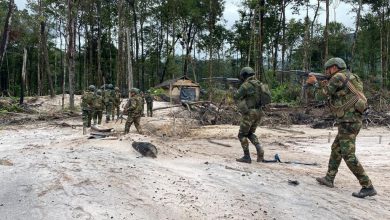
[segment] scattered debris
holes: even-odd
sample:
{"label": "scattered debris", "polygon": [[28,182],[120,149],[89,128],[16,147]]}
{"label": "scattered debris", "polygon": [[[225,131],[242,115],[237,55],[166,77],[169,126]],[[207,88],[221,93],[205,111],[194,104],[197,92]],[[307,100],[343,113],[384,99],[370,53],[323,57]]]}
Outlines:
{"label": "scattered debris", "polygon": [[7,166],[13,166],[14,165],[10,160],[4,159],[0,159],[0,165]]}
{"label": "scattered debris", "polygon": [[300,184],[299,183],[297,180],[290,180],[289,178],[288,183],[290,185],[296,186]]}
{"label": "scattered debris", "polygon": [[231,145],[222,143],[214,141],[215,140],[207,139],[209,143],[211,143],[222,146],[227,147],[234,147]]}
{"label": "scattered debris", "polygon": [[264,163],[277,163],[294,164],[307,165],[314,166],[318,166],[319,164],[315,162],[314,163],[310,163],[297,161],[281,161],[279,154],[275,154],[273,160],[263,160]]}
{"label": "scattered debris", "polygon": [[133,142],[132,145],[133,148],[143,155],[143,156],[148,157],[156,158],[157,156],[157,147],[154,145],[148,142]]}

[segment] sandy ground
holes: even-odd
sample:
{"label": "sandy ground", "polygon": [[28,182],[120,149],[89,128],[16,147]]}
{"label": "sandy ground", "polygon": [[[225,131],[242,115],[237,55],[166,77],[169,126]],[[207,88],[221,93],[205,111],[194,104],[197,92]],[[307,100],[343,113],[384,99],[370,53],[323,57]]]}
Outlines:
{"label": "sandy ground", "polygon": [[[351,192],[361,189],[358,182],[342,161],[335,183],[335,188],[331,189],[317,184],[314,178],[325,175],[331,145],[328,141],[329,133],[331,143],[337,133],[336,129],[312,129],[305,126],[294,126],[287,128],[275,128],[259,127],[256,133],[260,138],[266,151],[266,157],[271,160],[277,152],[283,161],[317,162],[319,166],[310,166],[294,164],[259,163],[245,164],[235,162],[235,158],[242,156],[242,150],[236,136],[239,126],[200,126],[178,119],[173,120],[171,109],[157,111],[154,118],[141,118],[146,135],[138,135],[132,126],[130,134],[121,136],[114,140],[87,139],[88,135],[83,136],[81,127],[60,127],[57,123],[50,122],[2,127],[0,131],[0,219],[146,219],[390,219],[390,169],[389,165],[390,145],[390,130],[386,128],[375,128],[363,129],[357,139],[357,154],[378,192],[377,196],[364,199],[353,198]],[[157,146],[159,153],[156,159],[143,157],[131,147],[132,141],[149,141]],[[119,133],[124,131],[124,124],[119,121],[103,125],[114,128]],[[81,119],[67,119],[68,124],[81,125]],[[296,186],[288,184],[288,180],[298,180],[300,184]],[[255,150],[251,146],[252,157],[256,159]],[[156,102],[155,106],[167,105]],[[58,104],[56,99],[52,105]]]}

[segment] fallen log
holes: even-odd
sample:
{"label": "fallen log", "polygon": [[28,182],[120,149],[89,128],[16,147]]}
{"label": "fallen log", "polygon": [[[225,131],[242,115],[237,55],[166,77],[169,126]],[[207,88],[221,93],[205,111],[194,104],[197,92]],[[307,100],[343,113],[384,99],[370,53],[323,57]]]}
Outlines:
{"label": "fallen log", "polygon": [[197,101],[195,102],[184,102],[180,104],[173,105],[161,107],[155,108],[154,107],[153,111],[165,109],[177,107],[180,107],[184,105],[187,106],[185,105],[190,105],[188,106],[199,104],[210,103],[210,101]]}

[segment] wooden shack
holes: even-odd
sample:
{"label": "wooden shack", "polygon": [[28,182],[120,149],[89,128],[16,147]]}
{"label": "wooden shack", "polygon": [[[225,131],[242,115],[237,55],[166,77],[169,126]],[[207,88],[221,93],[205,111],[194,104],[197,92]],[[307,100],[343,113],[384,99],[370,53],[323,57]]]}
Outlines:
{"label": "wooden shack", "polygon": [[182,76],[182,77],[175,79],[165,81],[162,83],[155,86],[155,88],[160,88],[164,89],[165,93],[166,96],[170,98],[175,102],[186,101],[197,101],[199,100],[200,90],[200,86],[189,78],[185,76]]}

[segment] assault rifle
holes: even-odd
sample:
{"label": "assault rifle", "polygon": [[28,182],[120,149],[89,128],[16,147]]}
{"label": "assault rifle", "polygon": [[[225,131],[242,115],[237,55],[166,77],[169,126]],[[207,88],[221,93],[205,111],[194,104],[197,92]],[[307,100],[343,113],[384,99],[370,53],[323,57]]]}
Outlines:
{"label": "assault rifle", "polygon": [[207,82],[208,80],[215,81],[223,83],[226,85],[232,85],[234,87],[238,87],[242,82],[241,80],[237,78],[221,77],[212,77],[210,78],[204,78],[200,79]]}
{"label": "assault rifle", "polygon": [[308,74],[313,75],[317,78],[318,81],[328,80],[329,79],[326,75],[322,73],[318,73],[309,71],[299,70],[277,70],[278,73],[287,74],[295,74],[295,76],[299,79],[307,78],[310,75]]}
{"label": "assault rifle", "polygon": [[299,70],[278,70],[276,71],[282,74],[295,75],[296,82],[302,85],[301,90],[301,100],[304,100],[305,103],[308,104],[307,89],[310,86],[305,82],[307,77],[310,75],[314,75],[317,79],[319,81],[329,80],[329,77],[322,73],[313,72],[309,71]]}

